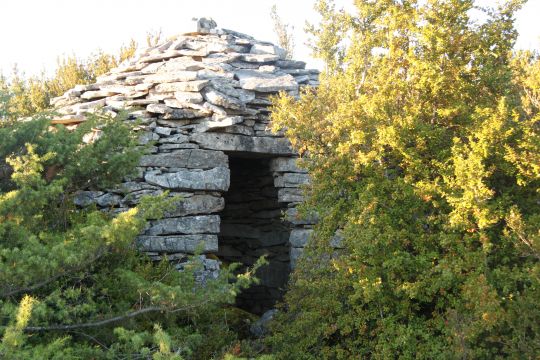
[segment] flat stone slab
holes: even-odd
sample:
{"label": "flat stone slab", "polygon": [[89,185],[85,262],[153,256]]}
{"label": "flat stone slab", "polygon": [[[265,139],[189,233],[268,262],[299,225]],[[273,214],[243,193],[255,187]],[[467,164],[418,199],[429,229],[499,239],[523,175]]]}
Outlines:
{"label": "flat stone slab", "polygon": [[[198,117],[203,117],[208,115],[210,113],[206,110],[202,111],[197,109],[185,108],[181,105],[178,104],[179,108],[175,108],[168,106],[164,104],[149,104],[146,108],[148,112],[159,114],[163,114],[163,119],[190,119]],[[170,101],[179,102],[175,99],[167,99],[164,101]]]}
{"label": "flat stone slab", "polygon": [[304,252],[304,248],[297,248],[291,247],[290,250],[290,266],[291,270],[295,269],[296,266],[300,257],[302,256]]}
{"label": "flat stone slab", "polygon": [[197,79],[197,73],[190,71],[172,71],[174,72],[160,73],[146,76],[144,80],[145,83],[157,83],[161,84],[166,83],[181,82],[192,81]]}
{"label": "flat stone slab", "polygon": [[306,63],[302,61],[292,60],[279,60],[276,62],[276,66],[281,68],[298,69],[304,69],[306,65]]}
{"label": "flat stone slab", "polygon": [[142,156],[139,165],[141,166],[160,167],[177,168],[200,169],[208,169],[227,166],[229,157],[220,151],[197,149],[187,149],[185,150],[177,150],[170,153],[166,153]]}
{"label": "flat stone slab", "polygon": [[227,191],[230,185],[230,173],[228,168],[224,167],[218,167],[210,170],[188,169],[179,169],[178,171],[171,173],[158,173],[150,172],[145,175],[145,181],[150,184],[157,185],[167,189],[190,190],[204,190]]}
{"label": "flat stone slab", "polygon": [[279,157],[277,158],[271,159],[270,164],[270,170],[277,172],[290,172],[307,173],[307,170],[299,168],[297,164],[298,158],[289,158],[291,157],[285,158]]}
{"label": "flat stone slab", "polygon": [[209,82],[208,80],[198,80],[196,81],[185,81],[165,83],[161,82],[160,84],[156,86],[156,92],[175,92],[179,91],[184,92],[197,92],[203,89]]}
{"label": "flat stone slab", "polygon": [[318,216],[318,214],[314,213],[312,213],[305,218],[304,218],[300,216],[297,208],[293,207],[294,208],[288,208],[286,212],[286,220],[290,222],[294,225],[311,225],[315,224],[319,221]]}
{"label": "flat stone slab", "polygon": [[174,93],[175,99],[181,102],[193,103],[197,103],[198,104],[203,102],[204,101],[203,97],[200,93],[196,92],[190,92],[178,91]]}
{"label": "flat stone slab", "polygon": [[289,241],[290,245],[293,247],[298,248],[302,248],[306,246],[309,239],[313,232],[313,230],[311,229],[293,229],[290,234]]}
{"label": "flat stone slab", "polygon": [[223,210],[225,206],[225,200],[221,197],[209,195],[194,195],[187,198],[182,199],[175,204],[175,208],[165,213],[164,217],[174,217],[198,214],[206,214],[215,213],[219,212]]}
{"label": "flat stone slab", "polygon": [[205,132],[214,129],[227,128],[233,126],[241,121],[242,120],[238,121],[238,117],[229,117],[222,120],[212,121],[204,121],[197,125],[197,126],[194,131],[197,132]]}
{"label": "flat stone slab", "polygon": [[249,152],[262,154],[279,155],[293,155],[294,153],[288,140],[284,138],[270,137],[255,137],[235,134],[219,133],[200,133],[192,135],[191,140],[197,143],[203,148],[215,150],[241,152]]}
{"label": "flat stone slab", "polygon": [[175,253],[180,252],[193,254],[196,250],[200,250],[204,253],[218,252],[218,239],[217,235],[207,234],[195,234],[193,235],[156,236],[139,236],[137,239],[137,244],[140,250],[145,251]]}
{"label": "flat stone slab", "polygon": [[293,203],[297,202],[299,203],[303,201],[304,199],[303,194],[301,189],[295,188],[282,188],[278,190],[278,202],[283,203]]}
{"label": "flat stone slab", "polygon": [[300,187],[301,185],[305,185],[309,184],[310,180],[308,174],[298,173],[284,173],[283,175],[279,176],[274,179],[274,186],[278,188],[281,187]]}
{"label": "flat stone slab", "polygon": [[250,63],[263,63],[274,62],[280,59],[278,55],[264,54],[245,54],[240,58],[243,60]]}
{"label": "flat stone slab", "polygon": [[156,220],[151,222],[151,226],[145,233],[145,235],[155,236],[158,235],[185,234],[209,234],[207,233],[215,234],[219,233],[220,227],[220,219],[219,215],[198,215],[196,216],[190,216],[174,218],[168,218]]}
{"label": "flat stone slab", "polygon": [[212,88],[208,88],[203,93],[204,97],[209,103],[226,108],[238,110],[245,108],[245,104],[238,99],[227,95],[219,91]]}
{"label": "flat stone slab", "polygon": [[212,79],[211,82],[213,88],[218,91],[229,96],[236,98],[243,103],[247,103],[254,100],[256,96],[255,92],[239,88],[240,84],[238,81],[229,79],[218,79]]}
{"label": "flat stone slab", "polygon": [[243,89],[261,92],[293,91],[298,90],[298,85],[293,76],[287,74],[279,75],[252,70],[239,70],[234,73],[238,78]]}
{"label": "flat stone slab", "polygon": [[284,59],[286,55],[286,51],[282,48],[274,45],[256,44],[255,44],[251,47],[250,52],[252,54],[265,54],[278,55],[279,59]]}

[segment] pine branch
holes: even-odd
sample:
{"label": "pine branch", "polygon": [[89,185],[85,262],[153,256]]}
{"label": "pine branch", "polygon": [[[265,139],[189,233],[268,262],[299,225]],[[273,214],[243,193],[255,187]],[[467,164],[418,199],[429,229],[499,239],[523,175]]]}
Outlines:
{"label": "pine branch", "polygon": [[195,304],[188,306],[171,310],[165,307],[161,307],[153,306],[140,309],[136,311],[130,312],[123,315],[116,316],[111,318],[98,321],[78,324],[66,325],[58,325],[35,327],[27,327],[23,330],[28,333],[35,332],[60,331],[70,331],[82,329],[94,328],[106,326],[113,323],[119,322],[148,313],[157,312],[176,313],[182,311],[184,311],[201,306],[209,302],[211,299],[207,299],[199,304]]}
{"label": "pine branch", "polygon": [[148,313],[155,312],[162,312],[166,311],[166,308],[160,307],[147,307],[139,310],[135,311],[122,315],[99,321],[86,323],[77,324],[69,325],[58,325],[38,327],[27,327],[23,330],[26,332],[36,332],[59,331],[70,331],[80,329],[93,328],[100,327],[132,318]]}
{"label": "pine branch", "polygon": [[21,294],[22,293],[30,293],[35,291],[71,273],[79,271],[87,267],[101,258],[106,252],[102,249],[97,251],[95,256],[91,260],[78,265],[61,272],[39,282],[32,285],[26,287],[13,289],[5,288],[0,292],[0,298],[4,298]]}

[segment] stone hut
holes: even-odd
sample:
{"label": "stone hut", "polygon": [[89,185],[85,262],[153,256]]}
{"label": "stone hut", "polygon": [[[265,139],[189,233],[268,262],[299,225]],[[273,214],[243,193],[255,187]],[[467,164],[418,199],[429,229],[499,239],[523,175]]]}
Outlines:
{"label": "stone hut", "polygon": [[[281,295],[290,271],[309,237],[313,221],[298,218],[295,207],[302,199],[301,185],[308,183],[308,175],[296,166],[296,155],[284,137],[269,130],[269,97],[283,91],[296,96],[302,86],[317,86],[318,71],[305,69],[305,62],[286,59],[284,50],[274,45],[234,31],[216,28],[214,22],[200,19],[197,32],[180,35],[144,51],[140,55],[101,77],[94,84],[77,86],[52,102],[60,115],[52,121],[72,127],[85,120],[85,113],[103,111],[114,117],[121,110],[128,109],[131,117],[140,119],[140,144],[151,144],[150,152],[141,159],[138,176],[127,180],[116,188],[81,192],[75,202],[82,207],[95,202],[99,208],[121,211],[136,205],[141,196],[161,193],[166,190],[182,197],[182,201],[162,219],[151,222],[146,230],[138,239],[138,246],[156,260],[166,256],[180,268],[187,255],[202,247],[206,276],[216,276],[220,263],[237,262],[250,266],[259,257],[266,254],[269,264],[259,271],[260,285],[249,289],[239,297],[239,306],[255,313],[261,313],[270,308]],[[89,138],[100,135],[98,129]]]}

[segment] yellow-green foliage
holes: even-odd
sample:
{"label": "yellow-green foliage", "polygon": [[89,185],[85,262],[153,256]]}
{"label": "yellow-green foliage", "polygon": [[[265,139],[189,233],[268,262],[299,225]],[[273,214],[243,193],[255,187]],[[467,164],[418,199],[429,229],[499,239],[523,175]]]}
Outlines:
{"label": "yellow-green foliage", "polygon": [[9,80],[4,76],[0,76],[0,120],[6,120],[8,112],[12,118],[26,117],[49,108],[51,99],[60,96],[65,92],[80,84],[88,84],[95,81],[97,77],[104,74],[124,61],[133,57],[137,48],[137,43],[132,39],[129,44],[121,47],[117,55],[111,55],[99,50],[85,60],[80,59],[74,55],[64,57],[58,59],[57,67],[52,77],[43,75],[27,78],[15,68],[12,73]]}
{"label": "yellow-green foliage", "polygon": [[[485,13],[486,20],[477,24],[469,17],[474,0],[410,0],[356,1],[356,14],[335,13],[332,4],[322,0],[317,5],[323,20],[320,28],[314,28],[316,53],[327,62],[318,91],[305,91],[298,101],[285,95],[276,99],[273,117],[275,129],[282,128],[303,157],[314,182],[308,190],[307,210],[318,210],[321,219],[310,247],[295,274],[270,342],[279,358],[294,359],[406,358],[411,359],[479,359],[512,358],[536,359],[540,353],[540,170],[539,59],[534,53],[511,53],[516,36],[512,17],[523,1],[509,1]],[[337,229],[342,229],[344,249],[336,254],[328,244]]]}
{"label": "yellow-green foliage", "polygon": [[[143,198],[137,207],[114,216],[94,208],[80,209],[73,204],[75,192],[85,189],[106,189],[120,183],[124,177],[132,174],[144,148],[138,147],[137,136],[123,114],[114,119],[95,115],[71,132],[60,124],[51,130],[49,117],[42,115],[31,121],[5,123],[0,128],[0,359],[115,359],[121,357],[135,358],[178,359],[207,358],[198,354],[215,354],[237,338],[219,307],[233,302],[237,293],[253,281],[248,275],[232,281],[234,268],[222,271],[218,280],[208,280],[204,286],[195,282],[195,273],[201,270],[202,264],[195,258],[181,274],[168,260],[157,265],[135,250],[135,238],[145,228],[147,219],[158,219],[173,202],[166,194],[152,198]],[[101,128],[102,136],[92,144],[84,144],[81,138],[95,127]],[[207,334],[213,335],[221,341],[213,341]]]}

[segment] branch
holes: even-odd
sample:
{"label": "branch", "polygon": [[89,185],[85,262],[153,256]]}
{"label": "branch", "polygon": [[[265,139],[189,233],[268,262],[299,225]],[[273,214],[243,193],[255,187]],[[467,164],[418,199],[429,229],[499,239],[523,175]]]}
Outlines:
{"label": "branch", "polygon": [[155,306],[143,308],[139,310],[131,312],[100,321],[86,323],[67,325],[58,325],[34,327],[28,327],[24,328],[24,332],[36,332],[59,331],[71,331],[81,329],[93,328],[105,326],[115,322],[119,322],[148,313],[155,312],[160,312],[175,313],[201,306],[209,302],[211,300],[207,299],[199,304],[194,304],[180,308],[170,310],[164,307],[159,307]]}
{"label": "branch", "polygon": [[0,298],[10,297],[22,293],[28,293],[32,292],[49,284],[70,273],[82,270],[101,258],[105,253],[104,249],[101,249],[96,252],[96,254],[91,260],[78,265],[68,269],[42,281],[26,287],[8,290],[7,288],[3,289],[0,293]]}
{"label": "branch", "polygon": [[148,307],[139,310],[122,315],[99,321],[87,323],[68,325],[58,325],[38,327],[28,327],[24,328],[24,332],[35,332],[58,331],[70,331],[80,329],[90,328],[94,328],[108,325],[112,323],[118,322],[141,315],[146,313],[155,312],[162,312],[167,310],[162,307]]}

